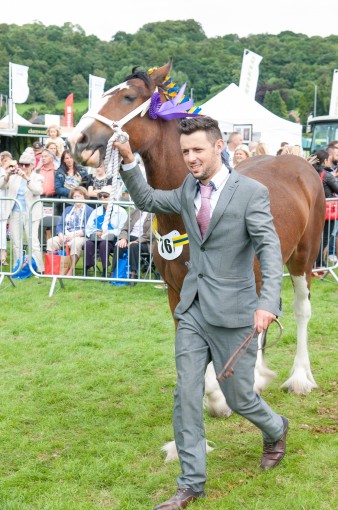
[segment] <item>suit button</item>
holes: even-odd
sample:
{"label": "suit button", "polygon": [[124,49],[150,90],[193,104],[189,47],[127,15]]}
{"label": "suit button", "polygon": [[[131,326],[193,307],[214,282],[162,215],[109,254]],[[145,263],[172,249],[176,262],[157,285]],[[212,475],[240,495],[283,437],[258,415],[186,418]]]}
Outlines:
{"label": "suit button", "polygon": [[199,279],[200,278],[203,278],[203,274],[199,273],[201,274],[198,274]]}
{"label": "suit button", "polygon": [[204,252],[205,252],[205,248],[203,247],[201,247],[201,251]]}

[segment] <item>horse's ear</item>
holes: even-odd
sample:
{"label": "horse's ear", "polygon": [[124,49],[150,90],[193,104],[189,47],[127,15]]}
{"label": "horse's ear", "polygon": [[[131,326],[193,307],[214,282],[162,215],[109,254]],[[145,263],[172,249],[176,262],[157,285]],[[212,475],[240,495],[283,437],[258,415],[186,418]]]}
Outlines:
{"label": "horse's ear", "polygon": [[166,77],[170,74],[172,67],[172,62],[173,62],[172,58],[170,58],[168,63],[165,65],[154,70],[151,74],[151,78],[155,84],[155,85],[160,86],[162,85]]}

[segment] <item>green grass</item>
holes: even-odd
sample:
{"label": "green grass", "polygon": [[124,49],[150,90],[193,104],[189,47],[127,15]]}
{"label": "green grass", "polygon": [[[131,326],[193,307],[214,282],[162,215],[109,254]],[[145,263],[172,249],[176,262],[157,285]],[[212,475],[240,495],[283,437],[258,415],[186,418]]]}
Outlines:
{"label": "green grass", "polygon": [[[174,492],[179,471],[178,462],[165,464],[160,447],[172,437],[172,394],[175,384],[174,349],[174,328],[165,293],[149,284],[139,284],[133,288],[119,288],[99,282],[65,281],[65,288],[48,298],[50,280],[33,278],[16,282],[15,289],[4,282],[0,288],[1,304],[0,327],[0,453],[0,510],[92,510],[96,509],[133,510],[151,509]],[[278,388],[288,377],[295,351],[295,323],[292,313],[292,291],[289,279],[283,283],[284,333],[281,341],[267,352],[269,367],[277,371],[277,376],[263,396],[273,407],[290,418],[287,455],[279,467],[269,472],[260,473],[261,438],[254,426],[237,416],[225,420],[205,417],[206,436],[216,443],[216,449],[208,455],[207,499],[193,504],[194,509],[222,510],[239,508],[249,510],[330,510],[336,508],[335,491],[337,476],[336,423],[334,419],[337,403],[336,356],[338,285],[314,279],[312,286],[313,315],[309,330],[309,347],[313,373],[319,387],[306,397],[284,393]]]}
{"label": "green grass", "polygon": [[[19,104],[15,106],[20,115],[24,116],[27,111],[37,110],[35,111],[39,112],[42,106],[44,110],[46,106],[42,103],[27,103],[23,104]],[[81,101],[74,102],[73,106],[73,110],[75,114],[88,110],[88,99],[85,99]],[[59,111],[57,112],[63,111],[65,102],[63,101],[58,101],[55,106],[54,111]],[[48,112],[51,113],[53,112]]]}

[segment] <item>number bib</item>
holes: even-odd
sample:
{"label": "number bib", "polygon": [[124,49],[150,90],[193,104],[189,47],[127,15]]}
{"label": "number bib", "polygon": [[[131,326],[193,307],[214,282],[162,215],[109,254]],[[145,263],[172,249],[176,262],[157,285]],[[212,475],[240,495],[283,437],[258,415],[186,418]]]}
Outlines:
{"label": "number bib", "polygon": [[159,235],[156,231],[156,237],[158,244],[158,252],[164,259],[169,260],[173,260],[179,257],[183,250],[183,246],[181,243],[180,245],[174,244],[174,238],[181,237],[178,231],[175,230],[163,236]]}

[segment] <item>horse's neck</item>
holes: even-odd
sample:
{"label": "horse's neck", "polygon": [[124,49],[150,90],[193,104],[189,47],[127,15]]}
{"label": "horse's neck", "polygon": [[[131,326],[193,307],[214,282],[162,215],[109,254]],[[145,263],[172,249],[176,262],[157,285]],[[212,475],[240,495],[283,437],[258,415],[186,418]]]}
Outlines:
{"label": "horse's neck", "polygon": [[184,162],[181,151],[179,141],[179,137],[176,125],[171,124],[161,131],[159,130],[154,138],[154,142],[152,146],[147,148],[141,156],[144,161],[148,183],[155,189],[162,189],[166,190],[178,188],[186,177],[188,170]]}
{"label": "horse's neck", "polygon": [[[151,149],[142,154],[142,158],[145,166],[148,183],[155,189],[169,190],[178,188],[184,180],[188,172],[186,165],[183,159],[179,143],[179,137],[176,126],[173,131],[169,134],[170,130],[165,130],[162,136],[158,136],[155,143]],[[176,230],[184,234],[184,227],[182,219],[177,215],[169,215],[157,214],[158,229],[161,234]]]}

